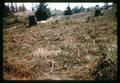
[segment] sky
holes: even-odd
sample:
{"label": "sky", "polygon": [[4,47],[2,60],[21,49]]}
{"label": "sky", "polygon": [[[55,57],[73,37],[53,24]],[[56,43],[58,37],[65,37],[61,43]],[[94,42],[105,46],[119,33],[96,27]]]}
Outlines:
{"label": "sky", "polygon": [[[56,7],[57,10],[61,10],[64,11],[68,5],[68,3],[62,2],[64,3],[57,3],[53,2],[55,3],[48,3],[47,2],[48,6],[46,6],[52,10],[54,10]],[[81,4],[84,8],[93,7],[96,5],[103,6],[105,4],[103,3],[69,3],[69,6],[72,8],[75,8],[73,7],[77,6],[81,7]],[[25,3],[24,2],[25,7],[28,9],[26,10],[31,10],[32,6],[37,6],[35,5],[40,3]],[[17,3],[18,7],[19,6],[22,4],[24,3],[22,3]],[[113,3],[109,3],[107,4],[111,4]],[[9,3],[4,3],[7,4]],[[13,4],[14,4],[14,3],[13,2]]]}

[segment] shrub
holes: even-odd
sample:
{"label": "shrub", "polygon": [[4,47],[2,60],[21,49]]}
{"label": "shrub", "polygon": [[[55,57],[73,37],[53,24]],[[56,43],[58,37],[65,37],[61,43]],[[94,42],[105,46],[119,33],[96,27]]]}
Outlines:
{"label": "shrub", "polygon": [[99,10],[95,10],[95,15],[93,16],[98,16],[102,15],[101,11]]}
{"label": "shrub", "polygon": [[92,75],[95,80],[113,80],[117,79],[117,64],[110,59],[105,56],[103,58],[102,56],[97,64],[97,65],[93,70]]}

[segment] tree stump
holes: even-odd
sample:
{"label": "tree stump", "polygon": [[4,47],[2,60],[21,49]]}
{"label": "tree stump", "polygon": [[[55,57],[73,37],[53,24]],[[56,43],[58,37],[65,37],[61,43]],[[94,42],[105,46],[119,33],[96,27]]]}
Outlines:
{"label": "tree stump", "polygon": [[37,25],[37,21],[35,16],[33,15],[32,15],[28,17],[29,19],[29,26]]}

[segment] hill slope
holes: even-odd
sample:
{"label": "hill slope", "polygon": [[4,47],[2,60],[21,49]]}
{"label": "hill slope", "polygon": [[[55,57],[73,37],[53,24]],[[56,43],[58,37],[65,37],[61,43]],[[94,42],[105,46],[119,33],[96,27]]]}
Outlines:
{"label": "hill slope", "polygon": [[[23,25],[15,24],[9,28],[7,28],[3,29],[3,42],[4,46],[3,51],[4,57],[3,61],[4,69],[4,79],[27,80],[29,79],[34,80],[87,80],[91,80],[100,78],[103,79],[115,79],[116,77],[116,72],[117,66],[116,68],[117,58],[117,24],[116,19],[114,15],[114,9],[110,9],[108,10],[103,10],[104,14],[103,16],[95,17],[91,16],[93,15],[92,13],[88,14],[85,13],[81,14],[72,15],[67,17],[62,17],[62,19],[61,20],[53,21],[54,22],[49,21],[45,23],[41,23],[36,26],[31,27],[27,28]],[[108,66],[103,68],[99,68],[100,64],[104,64],[101,62],[105,62],[106,59],[106,61]],[[90,20],[86,22],[88,15],[91,19]],[[106,74],[106,78],[102,78],[105,76]],[[111,72],[108,71],[110,70]]]}

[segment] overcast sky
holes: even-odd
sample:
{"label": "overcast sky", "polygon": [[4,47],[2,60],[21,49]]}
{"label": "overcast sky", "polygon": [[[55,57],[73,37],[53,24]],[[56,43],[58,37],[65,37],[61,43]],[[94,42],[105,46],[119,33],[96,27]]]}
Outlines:
{"label": "overcast sky", "polygon": [[[47,2],[48,6],[46,6],[52,10],[54,10],[56,8],[58,10],[65,10],[68,5],[68,3],[62,2],[64,3],[57,3],[53,2],[55,3],[48,3]],[[90,7],[94,7],[96,5],[103,6],[105,4],[103,3],[69,3],[69,5],[72,9],[73,7],[77,6],[81,7],[81,5],[86,8]],[[25,7],[28,9],[26,10],[31,10],[32,5],[33,6],[37,6],[35,5],[40,3],[25,3],[24,2]],[[19,6],[22,4],[24,3],[22,3],[17,3],[18,7]],[[4,3],[7,4],[9,3]],[[111,4],[113,3],[108,3]],[[13,4],[14,4],[14,3],[13,2]]]}

